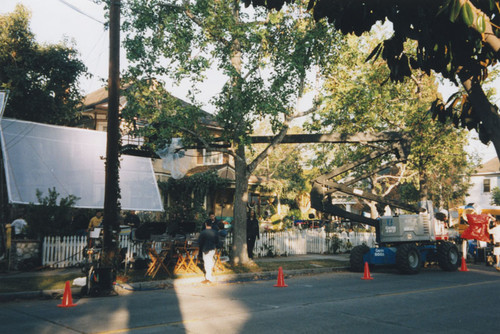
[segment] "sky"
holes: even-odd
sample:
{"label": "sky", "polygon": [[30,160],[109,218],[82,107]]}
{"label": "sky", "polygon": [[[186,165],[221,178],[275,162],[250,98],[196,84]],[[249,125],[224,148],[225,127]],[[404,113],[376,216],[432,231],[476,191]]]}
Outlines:
{"label": "sky", "polygon": [[[104,29],[104,9],[90,0],[26,0],[22,1],[16,0],[2,0],[2,6],[0,6],[0,13],[5,14],[13,11],[17,3],[21,3],[32,11],[31,28],[38,43],[57,43],[67,39],[72,40],[76,43],[75,48],[81,53],[81,58],[89,70],[94,76],[91,80],[81,80],[81,87],[86,94],[103,86],[99,79],[107,77],[109,52],[108,51],[109,32]],[[89,16],[83,14],[68,6],[68,4],[76,7]]]}
{"label": "sky", "polygon": [[[75,48],[80,52],[80,58],[92,75],[91,79],[81,78],[80,87],[86,95],[104,86],[108,76],[109,46],[109,30],[105,30],[104,24],[106,21],[104,7],[95,3],[91,0],[1,0],[0,14],[12,12],[15,8],[16,4],[20,3],[30,9],[32,13],[30,24],[32,30],[38,43],[58,43],[65,40],[73,41]],[[205,93],[198,97],[207,111],[212,111],[213,107],[209,103],[210,97],[216,94],[222,87],[223,81],[212,75],[204,84],[199,87]],[[178,86],[173,85],[168,89],[173,95],[186,100],[188,84]],[[123,71],[127,66],[123,49],[120,58],[120,67]]]}
{"label": "sky", "polygon": [[[80,58],[87,67],[88,71],[94,76],[90,79],[82,79],[79,84],[85,95],[102,87],[108,75],[109,41],[109,31],[104,29],[105,15],[103,7],[96,4],[91,0],[3,0],[0,9],[0,14],[5,14],[13,11],[17,3],[21,3],[32,11],[31,28],[38,43],[57,43],[67,39],[75,42],[75,47],[80,53]],[[220,90],[224,81],[216,75],[208,75],[208,80],[198,88],[204,93],[199,97],[204,109],[208,111],[213,111],[213,107],[209,102],[210,98]],[[470,136],[471,140],[468,150],[479,155],[484,163],[497,155],[492,145],[486,146],[478,141],[476,132],[472,131]],[[173,95],[186,100],[188,85],[172,86],[168,89]],[[442,86],[441,91],[445,98],[455,91],[449,87]],[[122,51],[120,62],[122,71],[126,66],[125,55]]]}

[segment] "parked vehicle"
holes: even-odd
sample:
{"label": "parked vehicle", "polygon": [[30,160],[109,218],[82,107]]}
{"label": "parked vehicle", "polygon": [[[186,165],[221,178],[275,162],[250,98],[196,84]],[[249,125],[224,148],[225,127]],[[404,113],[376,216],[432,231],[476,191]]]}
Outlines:
{"label": "parked vehicle", "polygon": [[[458,269],[461,257],[457,246],[451,241],[436,238],[435,227],[436,219],[430,214],[425,212],[414,215],[406,215],[386,217],[380,217],[377,229],[377,246],[372,248],[362,245],[353,248],[350,257],[350,266],[351,270],[359,272],[363,271],[365,262],[372,266],[379,265],[395,265],[402,274],[415,274],[419,272],[425,262],[437,262],[440,268],[446,271],[454,271]],[[425,205],[428,211],[432,212],[432,204],[428,201]]]}
{"label": "parked vehicle", "polygon": [[[395,265],[402,274],[417,274],[426,261],[437,262],[442,269],[448,271],[454,271],[458,269],[460,256],[457,246],[442,235],[436,236],[436,227],[438,223],[434,215],[433,205],[430,201],[422,202],[417,206],[411,205],[373,194],[369,191],[365,191],[351,187],[358,181],[368,177],[381,169],[376,169],[358,177],[353,180],[347,180],[345,184],[338,183],[336,177],[349,170],[383,155],[393,155],[392,162],[386,164],[383,168],[388,168],[392,165],[405,160],[408,152],[408,142],[403,135],[399,141],[372,153],[364,158],[333,170],[327,174],[322,175],[314,180],[311,192],[311,206],[316,210],[328,213],[334,216],[346,218],[354,222],[358,222],[375,227],[376,231],[376,247],[370,248],[364,245],[360,245],[353,248],[350,255],[350,269],[359,272],[364,270],[364,264],[367,263],[371,266],[380,265]],[[398,208],[418,214],[384,217],[374,219],[346,211],[333,203],[331,196],[337,192],[342,192],[346,194]]]}

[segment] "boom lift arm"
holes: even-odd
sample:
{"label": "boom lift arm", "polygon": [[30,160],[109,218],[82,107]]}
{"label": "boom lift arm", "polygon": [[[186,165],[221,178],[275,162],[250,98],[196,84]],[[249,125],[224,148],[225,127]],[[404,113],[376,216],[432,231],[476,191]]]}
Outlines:
{"label": "boom lift arm", "polygon": [[[407,137],[401,136],[399,141],[392,143],[387,147],[382,149],[378,149],[361,159],[352,163],[337,168],[328,174],[324,174],[312,181],[311,200],[311,206],[315,209],[319,211],[342,217],[378,228],[378,221],[367,217],[349,212],[333,204],[331,195],[337,192],[341,192],[353,196],[362,198],[383,204],[413,212],[419,212],[420,208],[410,205],[382,197],[359,189],[349,187],[357,182],[398,163],[406,161],[409,149],[409,141]],[[333,178],[354,168],[377,158],[391,153],[393,156],[391,161],[377,168],[343,184],[333,181]]]}

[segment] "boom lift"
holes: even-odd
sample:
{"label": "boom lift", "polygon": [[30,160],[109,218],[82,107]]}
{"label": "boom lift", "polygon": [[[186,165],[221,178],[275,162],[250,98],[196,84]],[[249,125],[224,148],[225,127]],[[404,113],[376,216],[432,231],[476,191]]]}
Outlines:
{"label": "boom lift", "polygon": [[[420,202],[418,207],[384,198],[362,190],[350,187],[357,182],[396,164],[405,161],[409,150],[409,139],[402,136],[400,141],[392,143],[386,148],[376,150],[362,159],[338,168],[327,174],[321,176],[314,180],[311,192],[311,206],[316,210],[375,227],[376,231],[376,247],[370,248],[365,245],[356,246],[351,250],[350,259],[350,267],[352,271],[362,272],[366,261],[370,266],[379,265],[395,265],[402,274],[417,274],[425,262],[437,262],[444,271],[456,271],[459,265],[459,252],[457,246],[453,243],[442,239],[435,234],[436,219],[434,218],[432,205],[430,201]],[[416,213],[407,215],[385,216],[375,219],[352,213],[332,204],[332,194],[340,192]],[[343,184],[337,182],[332,179],[360,165],[385,155],[389,155],[393,159],[378,168]]]}

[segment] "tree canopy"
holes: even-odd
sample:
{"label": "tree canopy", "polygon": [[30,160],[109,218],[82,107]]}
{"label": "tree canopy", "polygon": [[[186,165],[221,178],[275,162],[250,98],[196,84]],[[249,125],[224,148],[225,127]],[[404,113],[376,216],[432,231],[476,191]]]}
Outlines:
{"label": "tree canopy", "polygon": [[[424,199],[431,199],[437,207],[460,204],[468,186],[468,182],[463,176],[471,172],[472,159],[464,150],[467,141],[464,129],[456,129],[450,124],[434,121],[427,111],[428,105],[439,96],[435,78],[418,71],[414,72],[410,81],[403,83],[386,81],[389,71],[379,59],[371,65],[364,61],[372,46],[385,30],[378,30],[371,34],[365,34],[361,37],[349,36],[346,45],[341,49],[342,56],[339,62],[325,69],[325,81],[320,111],[315,114],[308,126],[313,130],[323,132],[329,128],[341,133],[350,133],[360,131],[375,133],[389,130],[404,133],[409,139],[410,152],[406,164],[398,164],[399,168],[386,168],[356,186],[371,190],[374,194],[409,203]],[[350,162],[358,160],[369,154],[373,147],[357,145],[345,145],[341,147],[330,145],[328,149],[319,148],[314,160],[314,165],[320,167],[325,172]],[[349,177],[354,177],[378,168],[388,161],[388,157],[381,157],[353,172]],[[373,218],[377,216],[374,203],[366,202],[371,206]],[[376,148],[383,148],[384,144],[378,144]],[[406,48],[412,48],[411,42]]]}
{"label": "tree canopy", "polygon": [[[264,162],[254,171],[253,175],[260,177],[263,181],[259,186],[257,190],[261,193],[267,193],[276,194],[280,203],[286,203],[289,209],[299,210],[301,214],[305,216],[310,207],[309,193],[311,189],[310,181],[317,175],[317,170],[308,168],[309,156],[314,152],[311,148],[312,144],[283,144],[276,147],[271,154],[269,154]],[[271,133],[270,127],[267,122],[262,122],[253,134],[255,135]],[[265,148],[265,144],[253,144],[250,159],[256,156]],[[290,132],[303,132],[302,126],[291,127]],[[282,212],[282,216],[286,213],[287,212]]]}
{"label": "tree canopy", "polygon": [[[446,102],[436,99],[431,106],[432,113],[442,121],[451,120],[455,126],[477,131],[483,143],[493,142],[497,153],[500,157],[500,117],[497,106],[491,103],[482,86],[489,72],[498,61],[500,46],[500,3],[494,0],[424,0],[420,1],[382,0],[365,1],[361,0],[344,1],[340,0],[309,0],[308,7],[317,21],[325,18],[344,34],[353,33],[359,35],[370,30],[376,22],[389,20],[393,26],[393,34],[375,47],[368,59],[374,59],[381,56],[390,69],[389,78],[397,82],[411,76],[414,71],[421,70],[429,74],[433,71],[457,84],[461,82],[465,90],[464,94],[459,92]],[[281,9],[286,4],[296,2],[291,0],[242,0],[247,5],[264,6],[270,9]],[[416,41],[417,47],[408,52],[403,45],[410,40]]]}
{"label": "tree canopy", "polygon": [[[134,97],[139,101],[123,113],[127,118],[140,117],[149,121],[143,132],[151,130],[160,136],[173,136],[173,131],[182,132],[184,139],[203,143],[206,149],[223,151],[234,159],[236,180],[234,211],[235,229],[233,260],[237,264],[247,262],[246,241],[246,206],[248,199],[248,177],[282,139],[288,130],[290,120],[300,115],[296,107],[297,100],[308,90],[307,73],[314,65],[335,61],[336,51],[334,46],[339,36],[323,23],[316,23],[301,5],[293,6],[282,12],[266,13],[263,9],[245,10],[239,1],[223,0],[203,0],[191,2],[167,1],[138,1],[130,1],[125,15],[126,19],[123,26],[127,32],[126,46],[128,57],[131,62],[130,77],[159,82],[167,75],[176,79],[187,79],[193,82],[202,81],[211,67],[224,75],[226,80],[221,92],[212,99],[216,107],[215,119],[222,130],[221,139],[230,144],[228,148],[223,149],[212,146],[213,133],[200,127],[200,111],[195,108],[197,91],[191,90],[191,105],[173,109],[171,103],[162,103],[165,99],[165,89],[145,89]],[[273,141],[257,156],[251,161],[247,160],[246,149],[251,143],[249,136],[252,132],[255,122],[264,117],[269,118],[275,135]]]}
{"label": "tree canopy", "polygon": [[5,111],[5,116],[20,119],[44,123],[71,125],[77,116],[77,105],[82,101],[77,82],[78,78],[86,72],[86,67],[78,58],[78,53],[74,48],[63,43],[52,45],[42,45],[37,43],[29,25],[31,15],[28,9],[21,5],[17,5],[14,12],[0,16],[0,88],[10,90],[9,99]]}

